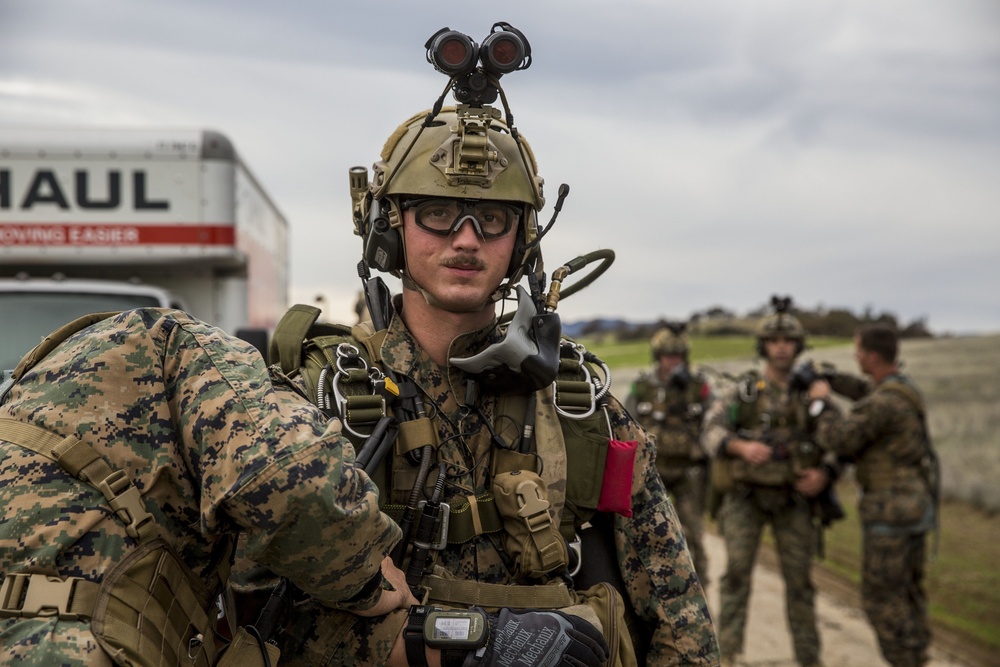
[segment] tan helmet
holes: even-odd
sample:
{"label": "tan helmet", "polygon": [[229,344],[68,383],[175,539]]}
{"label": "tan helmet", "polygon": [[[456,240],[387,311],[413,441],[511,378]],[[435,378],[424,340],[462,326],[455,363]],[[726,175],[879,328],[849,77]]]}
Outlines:
{"label": "tan helmet", "polygon": [[677,325],[668,324],[654,333],[650,341],[653,359],[656,360],[660,355],[673,354],[686,356],[689,352],[689,340],[684,332],[685,328],[683,324]]}
{"label": "tan helmet", "polygon": [[492,296],[494,301],[503,297],[523,276],[529,255],[538,248],[533,243],[538,237],[537,212],[544,206],[543,180],[537,173],[537,164],[527,141],[519,135],[515,138],[495,108],[462,106],[445,107],[433,118],[428,110],[413,116],[397,128],[386,142],[379,161],[374,164],[366,211],[356,210],[356,217],[368,218],[370,223],[359,226],[367,229],[366,258],[376,268],[399,276],[405,269],[402,236],[402,204],[408,197],[442,197],[504,201],[523,205],[524,210],[506,280]]}
{"label": "tan helmet", "polygon": [[805,347],[806,337],[806,332],[799,320],[791,314],[792,306],[792,297],[783,297],[773,296],[771,302],[776,312],[765,318],[758,327],[757,334],[757,351],[760,356],[765,356],[764,341],[780,336],[797,341],[796,354],[800,354]]}

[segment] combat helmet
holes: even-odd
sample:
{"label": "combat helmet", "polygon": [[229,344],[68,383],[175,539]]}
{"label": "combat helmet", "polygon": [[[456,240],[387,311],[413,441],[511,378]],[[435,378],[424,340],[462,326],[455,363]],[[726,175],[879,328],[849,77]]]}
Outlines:
{"label": "combat helmet", "polygon": [[[499,93],[499,77],[507,72],[526,68],[530,62],[530,48],[521,33],[507,24],[496,24],[481,48],[466,36],[446,28],[427,40],[428,61],[449,77],[458,105],[443,107],[443,96],[432,109],[412,115],[390,135],[373,170],[371,182],[367,184],[367,170],[362,167],[351,168],[351,187],[355,211],[355,233],[363,237],[366,264],[407,281],[403,240],[403,211],[408,201],[418,198],[433,197],[509,202],[520,211],[514,252],[504,282],[490,299],[502,299],[524,274],[536,249],[539,237],[537,213],[544,206],[543,179],[538,174],[537,163],[528,143],[510,123],[510,112],[504,120],[499,109],[489,106]],[[457,57],[455,53],[474,55]]]}
{"label": "combat helmet", "polygon": [[653,335],[650,342],[653,360],[657,360],[660,355],[666,355],[670,354],[681,355],[686,358],[689,352],[689,343],[686,333],[686,323],[680,322],[666,322],[664,327],[656,331]]}
{"label": "combat helmet", "polygon": [[792,298],[788,296],[781,297],[774,295],[771,299],[771,305],[774,309],[774,313],[765,318],[758,327],[756,347],[758,355],[762,357],[766,356],[764,345],[764,341],[780,336],[797,341],[795,355],[799,354],[805,349],[806,333],[800,322],[792,313]]}

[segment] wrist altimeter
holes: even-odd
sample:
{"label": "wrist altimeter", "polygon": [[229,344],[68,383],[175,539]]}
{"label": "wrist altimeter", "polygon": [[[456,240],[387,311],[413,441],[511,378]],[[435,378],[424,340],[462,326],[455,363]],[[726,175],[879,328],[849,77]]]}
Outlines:
{"label": "wrist altimeter", "polygon": [[480,648],[486,644],[489,632],[487,615],[482,610],[446,610],[432,607],[426,615],[423,628],[423,638],[426,645],[434,648],[445,649],[472,650]]}

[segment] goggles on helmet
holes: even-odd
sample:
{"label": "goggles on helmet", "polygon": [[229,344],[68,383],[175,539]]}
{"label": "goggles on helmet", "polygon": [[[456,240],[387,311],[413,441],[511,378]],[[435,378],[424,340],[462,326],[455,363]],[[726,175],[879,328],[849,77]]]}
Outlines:
{"label": "goggles on helmet", "polygon": [[421,229],[438,236],[447,237],[457,232],[466,221],[470,221],[477,234],[484,239],[492,239],[504,236],[517,226],[521,216],[520,208],[504,202],[484,200],[468,200],[445,198],[424,198],[404,201],[401,206],[405,210],[413,209],[415,216],[415,222]]}

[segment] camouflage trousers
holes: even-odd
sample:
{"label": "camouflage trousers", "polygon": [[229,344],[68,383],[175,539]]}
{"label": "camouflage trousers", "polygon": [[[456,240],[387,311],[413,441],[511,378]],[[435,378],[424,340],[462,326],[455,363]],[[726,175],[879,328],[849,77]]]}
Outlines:
{"label": "camouflage trousers", "polygon": [[[723,498],[718,519],[727,550],[727,567],[720,584],[720,612],[718,618],[719,643],[723,656],[734,656],[742,652],[753,567],[764,527],[770,525],[774,536],[786,593],[785,606],[796,658],[801,665],[818,663],[820,647],[815,614],[815,590],[811,580],[811,569],[816,537],[809,506],[803,499],[787,492],[787,502],[764,511],[747,487],[737,487]],[[780,489],[766,489],[771,494],[784,494]]]}
{"label": "camouflage trousers", "polygon": [[709,584],[706,552],[703,546],[704,515],[706,510],[707,484],[707,464],[690,464],[680,467],[660,468],[661,476],[667,490],[672,497],[695,568],[703,587]]}
{"label": "camouflage trousers", "polygon": [[926,593],[923,586],[925,558],[925,533],[912,534],[894,531],[890,533],[866,527],[863,535],[862,598],[865,612],[876,634],[883,657],[894,667],[918,667],[926,662],[930,636],[928,621]]}

